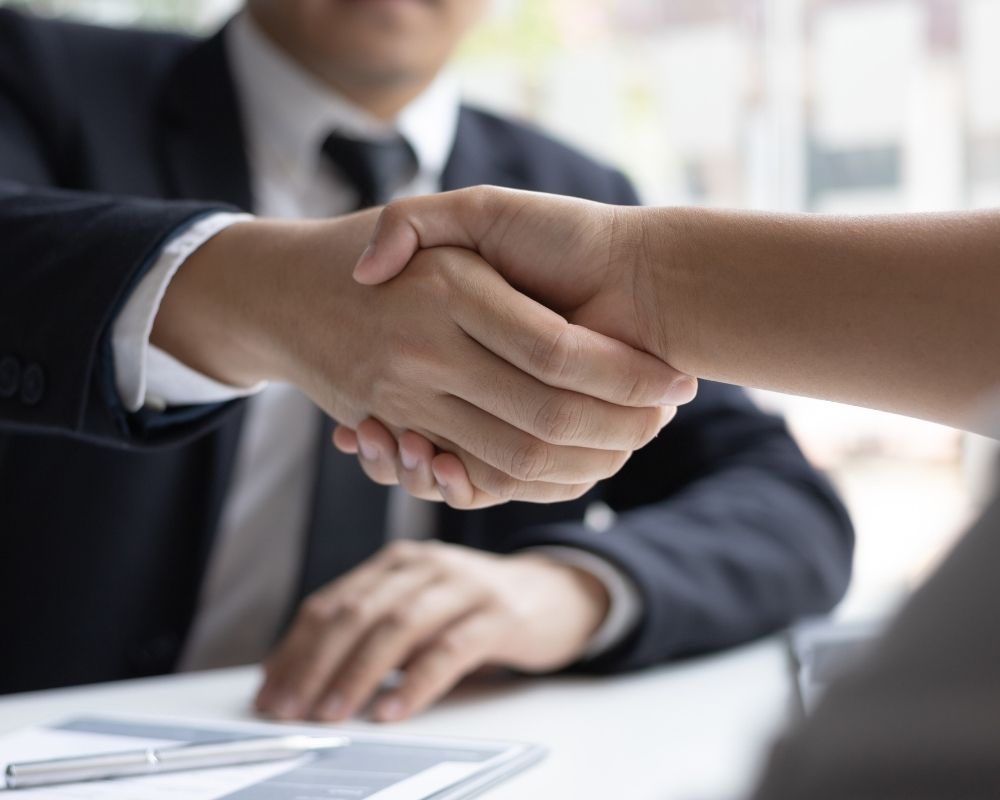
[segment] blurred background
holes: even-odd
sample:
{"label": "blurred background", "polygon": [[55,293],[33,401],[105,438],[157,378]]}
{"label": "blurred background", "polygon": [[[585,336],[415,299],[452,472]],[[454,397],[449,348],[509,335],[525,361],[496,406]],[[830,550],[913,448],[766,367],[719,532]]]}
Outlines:
{"label": "blurred background", "polygon": [[[1000,0],[495,0],[492,17],[464,47],[456,68],[470,101],[528,119],[625,170],[640,188],[647,202],[844,213],[942,210],[1000,205]],[[842,489],[854,515],[859,535],[854,585],[838,613],[854,619],[873,617],[894,605],[936,563],[981,501],[981,487],[998,460],[989,442],[936,426],[879,413],[767,393],[755,393],[761,404],[783,411],[802,446]],[[174,27],[207,34],[238,8],[240,0],[23,0],[17,4],[41,13],[72,16],[108,24]]]}

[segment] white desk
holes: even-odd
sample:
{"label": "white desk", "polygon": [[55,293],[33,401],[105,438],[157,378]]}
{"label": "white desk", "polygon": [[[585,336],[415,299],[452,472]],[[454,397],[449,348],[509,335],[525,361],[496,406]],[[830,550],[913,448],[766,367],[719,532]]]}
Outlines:
{"label": "white desk", "polygon": [[[785,654],[779,641],[771,640],[716,656],[688,661],[637,674],[609,678],[565,677],[531,680],[463,689],[432,710],[395,728],[404,732],[525,740],[545,745],[552,751],[542,763],[487,794],[491,800],[544,800],[615,798],[638,800],[726,800],[739,797],[751,784],[773,733],[785,720],[791,692]],[[250,719],[248,705],[260,676],[255,668],[244,668],[0,697],[0,733],[77,714],[122,712],[215,719]]]}

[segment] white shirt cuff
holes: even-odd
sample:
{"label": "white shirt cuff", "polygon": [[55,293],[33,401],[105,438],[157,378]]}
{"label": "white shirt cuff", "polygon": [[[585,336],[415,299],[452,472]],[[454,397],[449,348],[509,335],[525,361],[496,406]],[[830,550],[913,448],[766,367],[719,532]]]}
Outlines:
{"label": "white shirt cuff", "polygon": [[190,405],[223,402],[257,393],[267,385],[262,383],[249,388],[226,385],[188,367],[149,342],[154,322],[169,283],[188,258],[209,240],[230,225],[252,219],[251,215],[219,212],[199,219],[177,233],[164,245],[154,265],[139,282],[115,320],[112,329],[112,348],[116,385],[122,403],[128,411],[134,412],[145,406],[158,410],[174,405]]}
{"label": "white shirt cuff", "polygon": [[561,563],[587,572],[603,584],[609,598],[609,609],[604,621],[591,638],[580,660],[589,660],[604,654],[623,641],[637,627],[642,611],[642,600],[638,589],[628,575],[605,559],[590,552],[572,547],[552,545],[530,548],[534,552],[539,552]]}

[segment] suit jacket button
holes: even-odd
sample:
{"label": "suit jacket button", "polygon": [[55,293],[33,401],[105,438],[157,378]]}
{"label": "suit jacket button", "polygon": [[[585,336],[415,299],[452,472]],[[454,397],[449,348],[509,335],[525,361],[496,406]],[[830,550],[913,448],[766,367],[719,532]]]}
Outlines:
{"label": "suit jacket button", "polygon": [[21,369],[18,360],[10,356],[5,356],[0,361],[0,399],[9,399],[16,395],[21,383]]}
{"label": "suit jacket button", "polygon": [[24,370],[21,381],[20,394],[20,400],[24,405],[33,406],[37,405],[43,398],[45,391],[45,376],[41,367],[37,364],[29,364]]}

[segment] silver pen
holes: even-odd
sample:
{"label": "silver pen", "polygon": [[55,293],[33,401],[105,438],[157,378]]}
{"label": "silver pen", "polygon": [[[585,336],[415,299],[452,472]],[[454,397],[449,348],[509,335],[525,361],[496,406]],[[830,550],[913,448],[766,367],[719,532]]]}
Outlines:
{"label": "silver pen", "polygon": [[289,759],[318,751],[347,746],[351,740],[342,736],[321,737],[302,735],[289,735],[277,737],[256,738],[186,745],[9,764],[4,772],[6,789],[15,789],[200,769],[259,763]]}

